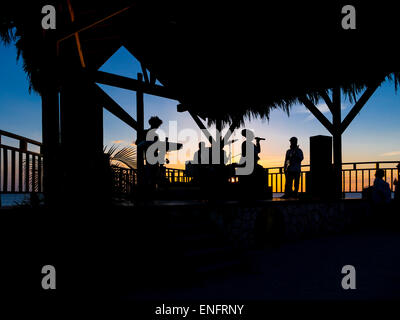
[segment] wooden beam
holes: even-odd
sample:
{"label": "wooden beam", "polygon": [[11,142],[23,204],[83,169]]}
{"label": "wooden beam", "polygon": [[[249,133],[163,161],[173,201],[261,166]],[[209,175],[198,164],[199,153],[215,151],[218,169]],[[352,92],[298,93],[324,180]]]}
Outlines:
{"label": "wooden beam", "polygon": [[143,76],[145,81],[145,83],[150,84],[150,82],[146,68],[144,64],[142,63],[140,63],[142,71]]}
{"label": "wooden beam", "polygon": [[[78,52],[82,68],[85,68],[86,66],[84,58],[80,40],[79,34],[80,33],[76,32],[74,34]],[[71,4],[70,0],[67,0],[68,9],[69,9],[70,17],[72,24],[75,20],[75,16],[74,11]]]}
{"label": "wooden beam", "polygon": [[332,124],[312,102],[304,95],[305,96],[303,96],[299,98],[300,102],[304,104],[309,111],[313,114],[328,131],[332,134],[333,134],[333,128]]}
{"label": "wooden beam", "polygon": [[95,85],[94,86],[95,88],[96,98],[101,106],[107,110],[122,121],[134,129],[137,130],[137,123],[123,108],[103,91],[99,86]]}
{"label": "wooden beam", "polygon": [[[141,142],[146,140],[144,128],[144,93],[139,89],[136,93],[136,103],[137,125],[137,141]],[[144,183],[144,159],[145,161],[144,149],[141,147],[137,147],[137,179],[138,185],[142,186]],[[142,82],[142,74],[138,72],[137,77],[138,81]]]}
{"label": "wooden beam", "polygon": [[192,112],[193,111],[188,110],[189,113],[198,126],[209,141],[210,137],[211,139],[213,144],[217,142],[215,140],[212,136],[208,130],[205,126],[201,121],[197,115]]}
{"label": "wooden beam", "polygon": [[149,70],[150,76],[150,81],[149,79],[150,84],[155,85],[156,81],[156,77],[154,73],[150,71]]}
{"label": "wooden beam", "polygon": [[341,126],[341,92],[340,87],[336,87],[332,89],[332,113],[333,131],[332,135],[333,137],[333,141],[334,175],[334,182],[335,198],[340,199],[342,196],[342,135],[340,130]]}
{"label": "wooden beam", "polygon": [[12,138],[18,140],[22,140],[27,142],[27,143],[39,146],[42,146],[42,143],[25,137],[8,132],[1,130],[0,131],[0,145],[1,143],[1,136],[4,136]]}
{"label": "wooden beam", "polygon": [[[138,135],[137,133],[138,138],[136,138],[140,141],[146,140],[146,137],[143,136],[144,130],[144,98],[143,94],[144,93],[139,90],[136,94],[136,103],[137,111],[136,109],[137,117],[137,127]],[[138,81],[142,82],[143,77],[144,76],[140,73],[137,74]]]}
{"label": "wooden beam", "polygon": [[101,18],[96,18],[90,23],[85,22],[87,21],[81,21],[75,22],[75,18],[71,26],[67,31],[62,34],[59,35],[57,43],[59,44],[61,42],[70,38],[71,37],[75,36],[75,34],[89,29],[94,27],[99,24],[130,9],[133,5],[130,5],[106,16]]}
{"label": "wooden beam", "polygon": [[135,79],[130,78],[109,73],[101,71],[96,71],[92,73],[91,77],[93,80],[95,82],[107,85],[135,91],[141,91],[144,93],[161,97],[175,100],[179,100],[176,94],[175,94],[170,90],[162,86],[144,83]]}
{"label": "wooden beam", "polygon": [[329,96],[325,90],[323,90],[319,91],[319,92],[321,96],[324,100],[328,107],[331,112],[333,112],[334,109],[332,101]]}
{"label": "wooden beam", "polygon": [[178,104],[177,105],[177,112],[181,113],[184,112],[188,111],[188,106],[185,104],[180,103]]}
{"label": "wooden beam", "polygon": [[[62,160],[56,163],[61,175],[63,205],[70,206],[78,206],[84,208],[102,206],[110,197],[106,191],[105,180],[106,174],[104,166],[103,135],[103,110],[102,105],[104,102],[97,93],[102,91],[86,78],[86,72],[78,65],[75,67],[70,67],[67,74],[62,80],[60,100],[61,104],[61,148]],[[79,161],[70,161],[68,154],[73,149],[78,155],[85,155],[85,164],[92,170],[86,170],[84,174],[81,173]],[[91,187],[87,188],[75,188],[78,182]],[[96,203],[88,203],[87,198],[96,198]],[[74,200],[72,204],[67,202],[72,196]]]}
{"label": "wooden beam", "polygon": [[[40,152],[45,160],[43,163],[43,182],[44,200],[46,206],[54,207],[60,204],[62,185],[62,177],[60,165],[63,161],[60,151],[60,116],[59,75],[57,72],[57,51],[56,42],[54,36],[51,32],[44,32],[43,64],[40,73],[42,112],[42,144],[22,137],[14,136],[20,140],[20,147],[26,147],[26,142],[40,146]],[[22,173],[22,153],[20,153],[18,163],[19,179],[18,177],[19,190],[21,193],[23,184]]]}
{"label": "wooden beam", "polygon": [[[214,152],[213,154],[212,159],[212,163],[215,164],[224,164],[224,150],[223,152],[224,143],[222,139],[222,121],[221,119],[217,119],[216,122],[216,135],[215,140],[217,144],[216,146],[219,150],[218,151],[219,157],[214,157]],[[211,147],[213,147],[212,150],[214,151],[214,146]]]}
{"label": "wooden beam", "polygon": [[380,85],[382,81],[380,81],[368,87],[367,88],[362,95],[359,100],[358,100],[342,122],[340,130],[342,134],[343,133],[361,110],[363,107],[373,94]]}
{"label": "wooden beam", "polygon": [[239,121],[238,119],[234,119],[231,124],[223,139],[224,146],[227,145],[228,145],[228,141],[234,130],[239,127]]}

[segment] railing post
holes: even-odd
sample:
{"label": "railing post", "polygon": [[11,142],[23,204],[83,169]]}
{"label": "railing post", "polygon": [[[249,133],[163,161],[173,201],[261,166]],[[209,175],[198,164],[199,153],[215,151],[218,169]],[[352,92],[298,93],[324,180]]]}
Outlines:
{"label": "railing post", "polygon": [[332,100],[333,108],[332,112],[333,134],[333,144],[334,172],[334,176],[335,198],[340,199],[342,196],[342,144],[341,121],[341,91],[340,87],[336,87],[332,89]]}
{"label": "railing post", "polygon": [[8,150],[7,148],[3,148],[3,192],[8,192]]}
{"label": "railing post", "polygon": [[[144,98],[143,91],[137,89],[136,94],[136,100],[137,134],[137,141],[143,142],[146,138],[144,135]],[[139,189],[143,185],[144,169],[144,159],[143,148],[140,147],[137,151],[137,174]],[[138,81],[142,82],[142,74],[138,72],[137,77]]]}
{"label": "railing post", "polygon": [[26,152],[27,150],[27,142],[23,140],[20,140],[19,143],[19,147],[21,151]]}
{"label": "railing post", "polygon": [[[45,198],[45,205],[54,207],[59,205],[60,192],[62,192],[59,188],[61,184],[59,172],[61,170],[59,161],[60,159],[59,151],[60,135],[59,88],[59,72],[57,62],[58,56],[55,35],[51,32],[46,31],[44,34],[44,55],[40,73],[42,109],[42,139],[43,143],[40,152],[43,156],[43,190]],[[20,157],[23,155],[20,152]]]}

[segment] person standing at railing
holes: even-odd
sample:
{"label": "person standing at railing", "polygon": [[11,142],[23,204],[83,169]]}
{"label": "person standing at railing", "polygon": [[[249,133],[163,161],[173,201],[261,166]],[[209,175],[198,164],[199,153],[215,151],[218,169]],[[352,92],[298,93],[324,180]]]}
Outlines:
{"label": "person standing at railing", "polygon": [[281,197],[284,198],[297,197],[298,193],[301,171],[301,163],[304,158],[302,150],[298,147],[298,140],[295,136],[289,139],[290,143],[290,149],[286,153],[284,165],[284,171],[286,179],[285,190],[285,194]]}
{"label": "person standing at railing", "polygon": [[[146,165],[143,167],[144,171],[144,187],[146,196],[150,196],[157,190],[157,186],[160,182],[161,178],[161,169],[159,163],[152,164],[148,161],[149,159],[149,155],[155,158],[161,157],[160,158],[164,159],[165,151],[157,148],[152,152],[148,152],[153,144],[159,141],[159,137],[156,131],[162,124],[164,122],[156,116],[152,116],[148,121],[150,128],[144,130],[143,134],[141,138],[136,140],[137,150],[137,154],[141,153],[143,155],[143,159],[146,161]],[[163,151],[160,157],[161,151]]]}
{"label": "person standing at railing", "polygon": [[397,179],[394,180],[395,189],[394,198],[396,202],[400,202],[400,162],[397,166]]}
{"label": "person standing at railing", "polygon": [[[141,139],[138,138],[135,143],[136,143],[137,147],[137,152],[143,154],[143,157],[146,161],[147,155],[147,151],[151,145],[155,142],[159,140],[159,138],[156,132],[156,130],[160,127],[163,122],[161,119],[156,116],[154,116],[150,118],[148,122],[150,126],[151,127],[145,130],[144,131]],[[151,132],[152,137],[151,141],[146,140]]]}

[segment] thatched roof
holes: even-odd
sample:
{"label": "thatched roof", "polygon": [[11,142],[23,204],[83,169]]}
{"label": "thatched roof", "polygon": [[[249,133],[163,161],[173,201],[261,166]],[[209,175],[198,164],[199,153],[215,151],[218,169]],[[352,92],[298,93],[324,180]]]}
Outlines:
{"label": "thatched roof", "polygon": [[[131,7],[123,13],[80,33],[83,51],[88,68],[98,69],[122,44],[155,75],[161,83],[179,96],[182,103],[192,110],[210,119],[221,118],[225,120],[251,115],[268,117],[271,108],[282,108],[286,111],[304,93],[317,100],[320,92],[339,85],[350,99],[370,83],[387,79],[395,80],[396,86],[400,80],[400,72],[396,72],[398,57],[396,11],[388,4],[356,4],[357,14],[357,30],[342,30],[341,25],[341,9],[344,4],[339,1],[321,1],[317,3],[289,2],[281,1],[277,4],[259,4],[227,2],[218,5],[214,2],[168,1],[159,2],[147,1],[143,2],[116,0],[106,6],[96,1],[71,1],[77,21],[83,26],[122,8]],[[26,20],[20,19],[17,27],[22,39],[29,44],[36,41],[39,45],[23,47],[22,54],[36,89],[41,85],[35,83],[34,74],[41,66],[34,58],[40,56],[40,41],[32,37],[34,18]],[[57,31],[61,34],[69,28],[69,14],[65,7],[65,1],[57,1],[59,10],[58,16],[59,26]],[[61,47],[61,60],[77,53],[73,38],[64,41]]]}

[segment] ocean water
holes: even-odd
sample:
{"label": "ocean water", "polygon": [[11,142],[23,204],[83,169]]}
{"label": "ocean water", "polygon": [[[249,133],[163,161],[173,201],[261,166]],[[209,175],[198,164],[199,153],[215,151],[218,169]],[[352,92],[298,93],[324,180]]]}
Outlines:
{"label": "ocean water", "polygon": [[[9,207],[21,205],[30,203],[30,194],[28,193],[8,193],[6,194],[0,194],[0,199],[1,199],[0,203],[1,207]],[[43,199],[43,194],[38,194],[39,200],[42,201]]]}
{"label": "ocean water", "polygon": [[[345,195],[345,199],[361,199],[362,197],[362,193],[346,193]],[[282,196],[283,196],[284,193],[274,193],[273,196],[273,198],[278,198]]]}
{"label": "ocean water", "polygon": [[[25,204],[29,204],[30,200],[30,194],[28,193],[11,193],[9,194],[0,194],[0,200],[1,198],[0,205],[2,207],[9,207],[21,205]],[[345,195],[345,199],[360,199],[362,198],[362,194],[360,193],[346,193]],[[272,198],[277,198],[281,197],[284,193],[274,193]],[[40,202],[41,201],[43,201],[43,194],[38,194]],[[394,198],[394,193],[392,193],[392,198]]]}
{"label": "ocean water", "polygon": [[[362,197],[362,193],[345,193],[345,199],[361,199]],[[273,198],[278,198],[284,195],[282,194],[284,193],[274,193],[273,196]],[[392,192],[392,199],[394,199],[394,192]]]}

